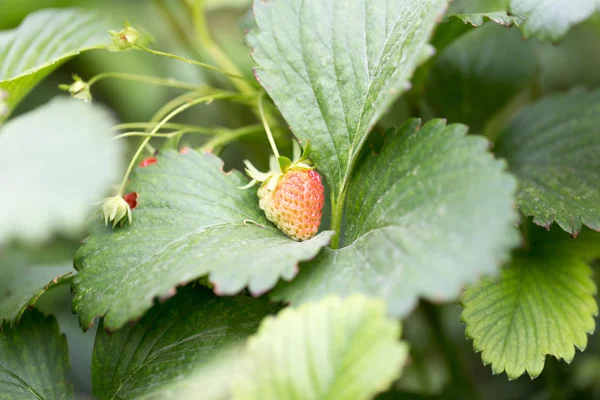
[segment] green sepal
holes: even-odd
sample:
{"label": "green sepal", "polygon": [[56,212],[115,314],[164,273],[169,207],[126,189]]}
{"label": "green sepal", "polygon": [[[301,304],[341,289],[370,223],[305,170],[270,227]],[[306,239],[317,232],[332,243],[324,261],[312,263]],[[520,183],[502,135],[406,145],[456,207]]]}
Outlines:
{"label": "green sepal", "polygon": [[284,156],[279,156],[278,161],[281,172],[284,173],[289,169],[292,164],[292,161],[288,158]]}

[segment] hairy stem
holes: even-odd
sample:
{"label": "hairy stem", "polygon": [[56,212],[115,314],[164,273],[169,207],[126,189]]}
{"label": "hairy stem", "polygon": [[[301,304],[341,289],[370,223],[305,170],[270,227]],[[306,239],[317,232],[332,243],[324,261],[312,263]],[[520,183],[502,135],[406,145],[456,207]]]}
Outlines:
{"label": "hairy stem", "polygon": [[332,207],[331,228],[335,233],[331,241],[330,246],[333,249],[338,249],[340,246],[340,236],[344,210],[346,194],[346,190],[344,189],[337,198],[332,197],[332,201],[331,203]]}
{"label": "hairy stem", "polygon": [[277,160],[279,160],[280,155],[273,136],[272,132],[266,119],[264,110],[263,99],[264,95],[261,94],[258,101],[259,113],[265,130],[270,144],[273,152]]}
{"label": "hairy stem", "polygon": [[157,133],[161,127],[174,117],[185,110],[197,104],[210,102],[216,99],[220,99],[230,97],[233,95],[228,92],[219,93],[197,98],[185,103],[174,110],[167,115],[150,131],[150,135],[143,140],[130,162],[120,187],[118,194],[122,197],[130,175],[136,163],[136,162],[142,151],[151,139],[153,135]]}
{"label": "hairy stem", "polygon": [[96,75],[87,82],[89,87],[101,80],[110,78],[134,81],[152,84],[155,85],[190,90],[199,90],[205,88],[206,85],[201,85],[185,82],[170,78],[164,78],[134,74],[114,72],[107,72]]}
{"label": "hairy stem", "polygon": [[[224,70],[205,63],[189,59],[169,53],[151,49],[147,47],[140,45],[135,45],[136,48],[140,49],[152,54],[172,58],[190,64],[196,65],[201,67],[221,73],[233,79],[238,80],[244,81],[248,82],[248,80],[242,76],[238,74],[228,72]],[[250,86],[246,82],[246,85]]]}
{"label": "hairy stem", "polygon": [[[215,42],[209,32],[206,20],[204,6],[204,0],[196,0],[192,6],[192,12],[193,24],[198,38],[201,43],[202,47],[219,67],[230,77],[241,77],[241,73],[237,67]],[[249,84],[247,80],[230,79],[231,83],[235,86],[238,91],[245,94],[252,94],[257,91]]]}

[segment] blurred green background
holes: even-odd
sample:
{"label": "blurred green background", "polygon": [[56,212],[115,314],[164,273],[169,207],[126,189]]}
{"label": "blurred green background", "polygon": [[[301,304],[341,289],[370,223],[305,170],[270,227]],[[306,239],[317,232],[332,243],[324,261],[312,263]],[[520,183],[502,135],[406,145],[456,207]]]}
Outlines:
{"label": "blurred green background", "polygon": [[[486,398],[527,399],[600,398],[600,335],[592,335],[587,352],[577,355],[571,366],[551,359],[540,377],[532,381],[525,376],[509,384],[505,375],[493,376],[490,369],[482,365],[479,355],[474,353],[471,342],[465,339],[458,305],[451,304],[438,307],[423,303],[405,324],[405,334],[411,345],[411,365],[394,389],[380,398],[442,398],[459,397],[463,387],[469,386]],[[491,56],[495,65],[530,64],[535,77],[531,87],[526,88],[534,97],[580,85],[600,87],[600,17],[574,28],[560,44],[523,41],[517,28],[506,28],[490,23],[467,34],[439,53],[435,59],[415,75],[424,81],[396,103],[385,116],[376,129],[399,124],[409,117],[446,117],[452,122],[472,122],[460,120],[466,114],[457,112],[440,99],[447,94],[451,101],[462,93],[454,94],[445,84],[443,74],[426,74],[426,68],[448,72],[447,64],[455,62],[461,42],[482,43],[482,48],[468,47],[459,57],[477,57],[476,52],[485,51],[491,37],[506,46],[506,51],[498,51]],[[151,34],[155,40],[153,48],[196,59],[202,59],[202,51],[194,41],[190,19],[182,0],[120,0],[87,1],[83,0],[0,0],[0,30],[15,28],[30,12],[49,7],[74,7],[93,8],[118,20],[127,20]],[[71,75],[76,74],[87,80],[100,72],[113,71],[175,78],[195,83],[207,82],[214,86],[229,87],[229,83],[222,76],[187,64],[138,51],[119,52],[91,51],[70,61],[40,84],[17,109],[15,116],[31,110],[59,94],[58,83],[71,83]],[[91,358],[95,332],[93,328],[83,334],[71,312],[69,287],[64,285],[48,292],[38,304],[42,311],[55,314],[68,339],[72,367],[71,376],[78,399],[91,398]],[[174,89],[120,80],[105,79],[93,87],[94,100],[110,107],[122,122],[146,122],[165,103],[180,92]],[[252,17],[248,0],[215,0],[210,3],[209,25],[215,39],[246,76],[252,77],[252,63],[244,39],[244,31],[252,27]],[[12,243],[0,249],[0,270],[36,264],[53,265],[70,264],[79,241],[86,236],[83,230],[72,237],[59,237],[41,246]],[[210,108],[198,107],[179,115],[177,122],[207,126],[238,127],[259,122],[247,108],[229,103],[217,103]],[[226,148],[222,155],[229,167],[240,166],[239,161],[248,158],[257,163],[270,152],[263,135],[250,137]],[[474,86],[468,92],[496,90],[487,86],[502,80],[502,76],[490,76],[493,70],[472,70]],[[189,136],[184,138],[182,145],[199,146],[202,138]],[[426,315],[440,324],[436,328],[425,322]],[[443,352],[454,354],[453,360],[444,359]],[[132,139],[129,143],[131,151],[139,141]],[[527,58],[514,58],[515,51]],[[458,370],[466,370],[467,381]]]}

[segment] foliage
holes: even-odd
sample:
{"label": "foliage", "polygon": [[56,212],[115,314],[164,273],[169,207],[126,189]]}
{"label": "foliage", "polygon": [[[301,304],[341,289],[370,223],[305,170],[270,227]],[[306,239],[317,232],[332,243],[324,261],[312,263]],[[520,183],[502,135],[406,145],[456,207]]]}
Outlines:
{"label": "foliage", "polygon": [[[600,76],[592,52],[600,37],[599,1],[499,0],[268,0],[101,1],[63,0],[44,10],[50,2],[28,3],[1,17],[0,61],[0,398],[72,399],[80,395],[102,399],[357,399],[435,396],[442,398],[589,398],[598,391],[595,369],[600,348],[595,329],[600,228]],[[268,220],[259,206],[256,182],[272,187],[300,153],[312,149],[310,160],[301,158],[302,168],[323,176],[326,203],[318,234],[305,242],[291,239]],[[525,375],[549,374],[546,380],[506,382]],[[299,198],[280,199],[284,207],[296,207]],[[77,371],[69,373],[69,347]],[[242,30],[248,29],[247,49],[242,44]],[[571,369],[547,356],[575,364]],[[96,322],[99,329],[84,334]]]}

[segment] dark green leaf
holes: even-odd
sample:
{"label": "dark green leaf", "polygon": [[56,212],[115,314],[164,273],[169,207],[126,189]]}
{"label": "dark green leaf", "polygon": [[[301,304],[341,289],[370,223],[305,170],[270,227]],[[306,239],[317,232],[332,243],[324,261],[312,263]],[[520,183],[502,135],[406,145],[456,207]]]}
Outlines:
{"label": "dark green leaf", "polygon": [[524,214],[533,217],[536,224],[548,227],[555,221],[566,231],[576,236],[583,224],[600,231],[600,139],[600,90],[589,92],[583,89],[576,89],[564,94],[551,96],[523,109],[512,121],[501,134],[497,149],[498,154],[508,159],[511,170],[519,177],[518,204]]}
{"label": "dark green leaf", "polygon": [[510,0],[510,11],[514,14],[521,16],[523,20],[521,27],[526,38],[532,36],[544,40],[549,39],[555,41],[561,39],[573,25],[580,23],[591,16],[594,12],[600,12],[600,0]]}
{"label": "dark green leaf", "polygon": [[465,283],[472,282],[481,274],[495,274],[517,240],[513,225],[516,219],[512,204],[516,184],[513,178],[504,172],[505,163],[494,160],[486,150],[489,142],[478,136],[466,136],[466,127],[459,125],[445,126],[441,120],[431,121],[419,129],[418,120],[410,120],[402,126],[394,136],[386,138],[386,144],[379,155],[366,154],[350,184],[347,203],[348,228],[346,232],[345,247],[339,250],[326,250],[314,261],[302,267],[300,275],[290,284],[284,285],[273,293],[276,298],[301,303],[333,293],[346,295],[359,291],[382,297],[388,301],[390,313],[396,316],[406,315],[420,296],[437,301],[456,299]]}
{"label": "dark green leaf", "polygon": [[116,122],[114,116],[101,106],[89,106],[78,100],[58,96],[47,104],[33,111],[15,118],[0,128],[0,184],[2,191],[0,198],[0,244],[14,237],[32,241],[43,241],[56,231],[69,234],[79,233],[87,218],[91,204],[100,201],[109,187],[117,181],[123,169],[122,142],[112,141],[108,131]]}
{"label": "dark green leaf", "polygon": [[[11,112],[22,99],[43,79],[67,60],[87,50],[105,48],[112,44],[108,30],[114,27],[105,19],[93,12],[77,9],[47,9],[30,14],[17,29],[0,32],[0,91],[5,90],[8,94],[7,104]],[[0,123],[4,117],[0,115]]]}
{"label": "dark green leaf", "polygon": [[430,106],[436,111],[436,115],[446,117],[451,122],[467,123],[472,131],[481,132],[485,123],[517,94],[527,88],[534,76],[537,68],[537,61],[532,42],[526,42],[522,40],[518,29],[508,29],[491,23],[470,32],[451,44],[437,57],[430,73],[425,99]]}
{"label": "dark green leaf", "polygon": [[216,293],[229,295],[237,293],[247,285],[251,293],[258,295],[272,288],[280,278],[290,280],[296,275],[299,262],[312,259],[330,240],[333,232],[323,232],[306,242],[296,242],[288,238],[268,221],[259,207],[255,189],[239,190],[248,180],[239,172],[223,173],[221,160],[213,155],[190,151],[185,155],[168,149],[157,156],[157,164],[137,170],[132,176],[128,190],[138,192],[138,206],[133,211],[133,224],[115,230],[104,226],[99,217],[91,227],[91,234],[75,256],[75,268],[79,271],[74,280],[74,311],[80,313],[81,326],[88,326],[97,315],[105,315],[104,326],[110,329],[118,329],[129,320],[141,317],[151,306],[154,298],[168,296],[174,292],[174,288],[208,274]]}
{"label": "dark green leaf", "polygon": [[227,354],[229,346],[244,339],[256,331],[261,320],[267,315],[276,311],[280,308],[262,299],[255,299],[245,296],[219,298],[204,287],[186,287],[179,290],[178,294],[166,302],[153,308],[138,322],[132,326],[126,326],[115,332],[110,333],[100,327],[97,334],[93,362],[93,394],[100,399],[116,399],[137,398],[167,389],[172,385],[177,386],[179,382],[189,379],[189,375]]}
{"label": "dark green leaf", "polygon": [[24,314],[19,324],[12,327],[7,323],[2,325],[0,332],[0,399],[4,400],[27,399],[37,400],[44,399],[68,399],[73,398],[73,389],[71,384],[66,381],[66,374],[69,369],[69,362],[66,339],[61,333],[54,317],[44,315],[35,310]]}
{"label": "dark green leaf", "polygon": [[416,67],[433,53],[427,42],[440,15],[447,4],[446,0],[366,1],[310,0],[304,1],[284,0],[264,1],[256,0],[254,8],[258,31],[248,37],[249,44],[254,48],[253,56],[258,66],[255,70],[256,77],[265,88],[298,138],[305,143],[309,138],[313,144],[312,159],[326,178],[333,193],[336,197],[349,181],[352,168],[369,131],[395,98],[410,87],[410,79]]}
{"label": "dark green leaf", "polygon": [[[543,370],[546,355],[552,355],[570,363],[575,355],[575,347],[583,351],[587,344],[587,334],[591,334],[595,327],[594,317],[599,311],[594,297],[597,287],[591,278],[592,270],[585,262],[587,251],[580,252],[571,244],[572,239],[564,239],[560,242],[553,240],[543,243],[537,242],[530,252],[518,252],[502,273],[499,280],[485,279],[480,283],[468,289],[462,297],[461,303],[464,308],[462,319],[467,324],[466,335],[473,339],[475,349],[482,352],[482,359],[485,364],[490,364],[495,374],[506,372],[509,379],[514,379],[526,372],[532,377],[538,376]],[[593,236],[591,240],[587,240],[587,245],[597,249],[600,244],[600,235],[590,232],[585,232]]]}

